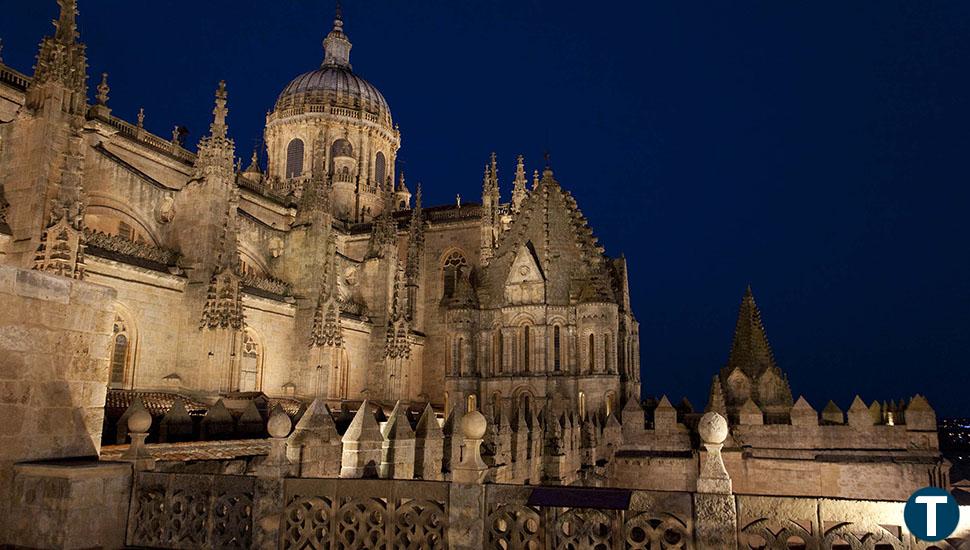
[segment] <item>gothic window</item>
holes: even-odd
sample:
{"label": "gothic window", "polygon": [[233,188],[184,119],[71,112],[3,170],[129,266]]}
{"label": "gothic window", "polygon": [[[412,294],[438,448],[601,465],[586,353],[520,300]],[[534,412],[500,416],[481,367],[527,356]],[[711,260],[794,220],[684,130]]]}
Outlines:
{"label": "gothic window", "polygon": [[446,259],[443,266],[443,274],[444,298],[449,298],[453,297],[463,270],[468,266],[467,262],[464,256],[460,252],[456,251],[450,254]]}
{"label": "gothic window", "polygon": [[255,336],[251,331],[247,330],[244,334],[242,343],[239,378],[238,385],[239,391],[258,391],[260,388],[260,365],[262,357],[261,347],[257,341]]}
{"label": "gothic window", "polygon": [[596,347],[595,340],[595,335],[590,332],[588,339],[588,348],[587,352],[588,366],[589,371],[592,372],[595,370],[595,351]]}
{"label": "gothic window", "polygon": [[386,179],[386,160],[383,152],[377,152],[375,159],[375,182],[378,187],[383,187]]}
{"label": "gothic window", "polygon": [[522,335],[523,339],[523,372],[530,372],[532,346],[531,345],[531,334],[530,327],[527,325],[523,327]]}
{"label": "gothic window", "polygon": [[120,316],[116,316],[113,328],[113,342],[111,360],[110,384],[112,388],[124,387],[128,373],[128,368],[130,356],[131,340],[127,324]]}
{"label": "gothic window", "polygon": [[561,329],[557,324],[553,330],[553,346],[554,366],[554,370],[558,372],[561,370]]}
{"label": "gothic window", "polygon": [[287,178],[301,177],[303,173],[304,155],[304,142],[300,139],[292,139],[287,147],[286,164],[285,174]]}

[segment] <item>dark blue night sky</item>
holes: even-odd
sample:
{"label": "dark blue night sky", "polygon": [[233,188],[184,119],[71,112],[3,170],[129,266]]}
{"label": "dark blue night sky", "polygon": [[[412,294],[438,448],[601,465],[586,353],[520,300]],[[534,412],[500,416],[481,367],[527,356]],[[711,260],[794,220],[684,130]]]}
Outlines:
{"label": "dark blue night sky", "polygon": [[[830,398],[845,409],[856,392],[867,401],[924,393],[942,415],[970,414],[965,400],[970,382],[970,70],[970,2],[835,1],[817,2],[582,2],[521,0],[409,2],[376,0],[344,3],[354,69],[384,92],[402,132],[401,164],[411,184],[423,182],[427,204],[479,199],[482,168],[492,150],[498,152],[504,199],[508,199],[516,154],[524,153],[530,173],[548,148],[558,180],[574,194],[608,253],[629,258],[635,312],[640,322],[644,395],[688,396],[698,409],[704,406],[711,377],[727,359],[738,303],[748,282],[753,286],[779,365],[788,373],[793,389],[820,410]],[[188,126],[193,145],[208,126],[216,83],[225,78],[230,92],[230,128],[240,156],[248,158],[277,95],[292,77],[318,66],[334,13],[331,1],[255,0],[153,1],[81,0],[80,29],[88,48],[92,90],[101,71],[109,71],[114,114],[132,120],[143,105],[149,130],[168,138],[175,123]],[[56,15],[55,0],[2,0],[0,28],[6,63],[29,72],[39,41]]]}

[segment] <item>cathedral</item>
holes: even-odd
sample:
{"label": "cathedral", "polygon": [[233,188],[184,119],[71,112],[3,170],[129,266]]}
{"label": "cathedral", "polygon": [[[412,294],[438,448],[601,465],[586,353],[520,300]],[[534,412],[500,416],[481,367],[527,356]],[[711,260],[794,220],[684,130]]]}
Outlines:
{"label": "cathedral", "polygon": [[210,130],[196,145],[187,143],[177,127],[169,138],[145,130],[143,110],[132,122],[111,112],[107,74],[102,75],[89,102],[85,48],[79,40],[74,0],[61,0],[55,34],[43,39],[32,78],[0,64],[0,263],[90,281],[116,290],[109,387],[117,390],[164,391],[207,398],[261,392],[269,397],[309,400],[322,396],[332,404],[349,401],[429,403],[441,411],[554,406],[558,403],[578,403],[581,409],[608,415],[629,397],[640,395],[638,329],[630,305],[625,259],[606,256],[576,202],[547,165],[530,173],[521,155],[504,182],[494,153],[485,163],[481,202],[428,206],[394,167],[403,140],[386,98],[351,67],[352,45],[339,10],[323,45],[322,63],[284,85],[265,121],[266,164],[240,160],[230,130],[230,85],[218,83]]}

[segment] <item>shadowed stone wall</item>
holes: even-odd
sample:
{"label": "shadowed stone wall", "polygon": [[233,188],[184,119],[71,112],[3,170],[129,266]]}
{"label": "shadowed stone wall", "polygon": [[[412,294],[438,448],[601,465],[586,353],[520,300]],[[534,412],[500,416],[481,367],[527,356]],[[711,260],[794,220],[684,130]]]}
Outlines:
{"label": "shadowed stone wall", "polygon": [[14,462],[71,457],[95,456],[99,453],[108,373],[109,346],[112,317],[110,310],[116,292],[109,288],[40,272],[0,266],[0,544],[16,542],[4,539],[13,530],[7,525],[18,504],[12,495]]}

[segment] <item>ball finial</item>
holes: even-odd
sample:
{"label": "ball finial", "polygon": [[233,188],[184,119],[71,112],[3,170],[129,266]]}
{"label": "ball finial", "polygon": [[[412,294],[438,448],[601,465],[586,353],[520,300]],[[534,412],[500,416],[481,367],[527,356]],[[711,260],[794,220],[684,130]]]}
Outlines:
{"label": "ball finial", "polygon": [[289,435],[292,425],[292,421],[281,406],[277,405],[272,411],[269,420],[267,428],[270,436],[274,438],[284,438]]}
{"label": "ball finial", "polygon": [[477,411],[471,411],[463,415],[461,421],[461,432],[466,439],[482,439],[485,435],[487,424],[485,416],[481,413]]}
{"label": "ball finial", "polygon": [[152,418],[150,413],[141,407],[132,413],[127,422],[128,431],[132,433],[145,433],[149,431],[152,423]]}
{"label": "ball finial", "polygon": [[727,437],[728,433],[728,425],[726,419],[718,413],[712,411],[703,415],[698,425],[698,431],[704,444],[722,444]]}

